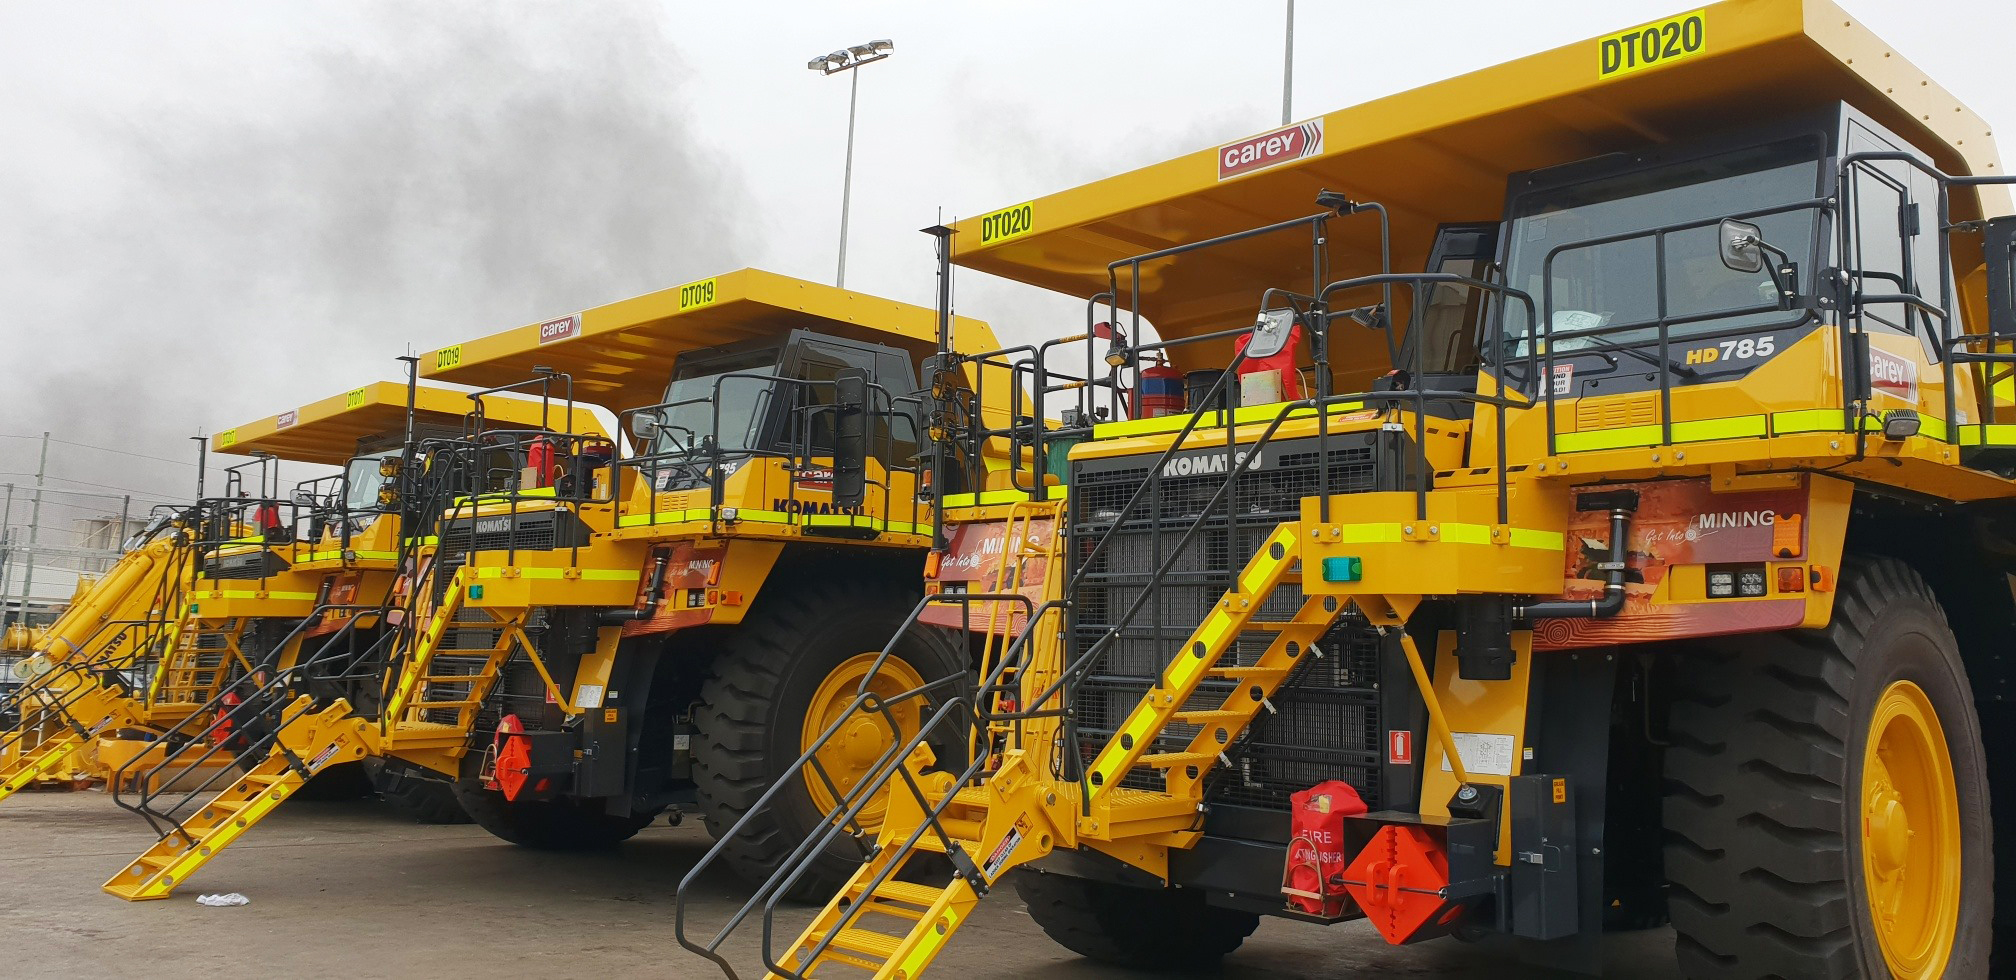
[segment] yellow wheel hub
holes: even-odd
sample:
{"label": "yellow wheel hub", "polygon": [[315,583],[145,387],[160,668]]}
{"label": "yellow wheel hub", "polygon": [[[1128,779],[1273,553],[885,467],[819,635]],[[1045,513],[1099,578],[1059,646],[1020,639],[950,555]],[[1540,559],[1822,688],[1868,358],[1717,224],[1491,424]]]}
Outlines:
{"label": "yellow wheel hub", "polygon": [[1928,697],[1915,683],[1900,680],[1890,685],[1876,703],[1864,755],[1860,796],[1863,872],[1875,936],[1892,975],[1907,979],[1943,977],[1952,952],[1959,913],[1962,867],[1957,786],[1943,729]]}
{"label": "yellow wheel hub", "polygon": [[[880,713],[865,711],[855,713],[815,755],[833,786],[829,787],[809,765],[803,776],[814,808],[831,813],[841,802],[834,789],[844,795],[869,776],[876,762],[895,745],[895,736]],[[811,747],[827,729],[848,712],[879,653],[863,653],[841,663],[823,680],[807,708],[801,738],[801,752]],[[921,674],[901,659],[892,655],[876,673],[869,689],[883,698],[891,698],[924,685]],[[890,708],[906,738],[916,733],[922,716],[922,699],[911,699]],[[864,829],[871,832],[880,828],[886,808],[886,792],[863,807],[857,819]]]}

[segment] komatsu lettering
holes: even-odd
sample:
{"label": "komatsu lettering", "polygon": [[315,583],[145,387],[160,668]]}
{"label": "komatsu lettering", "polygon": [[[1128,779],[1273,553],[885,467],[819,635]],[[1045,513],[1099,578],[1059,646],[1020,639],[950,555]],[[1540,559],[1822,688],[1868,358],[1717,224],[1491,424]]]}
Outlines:
{"label": "komatsu lettering", "polygon": [[475,533],[481,534],[510,533],[512,526],[511,518],[507,516],[478,519],[475,523]]}
{"label": "komatsu lettering", "polygon": [[771,501],[771,510],[796,515],[823,515],[860,516],[863,512],[861,507],[837,507],[829,501],[807,501],[776,498]]}
{"label": "komatsu lettering", "polygon": [[[1163,467],[1162,474],[1164,478],[1219,474],[1228,472],[1228,457],[1223,453],[1203,455],[1178,457],[1170,460]],[[1237,466],[1248,469],[1256,469],[1262,464],[1262,455],[1258,452],[1239,451],[1233,455]]]}

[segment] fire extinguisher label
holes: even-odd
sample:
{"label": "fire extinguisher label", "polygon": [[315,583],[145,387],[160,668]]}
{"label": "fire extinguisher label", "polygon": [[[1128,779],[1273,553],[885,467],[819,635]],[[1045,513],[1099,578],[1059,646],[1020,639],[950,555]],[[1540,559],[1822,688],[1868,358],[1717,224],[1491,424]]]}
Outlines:
{"label": "fire extinguisher label", "polygon": [[1388,753],[1389,764],[1400,765],[1413,765],[1412,734],[1411,730],[1392,730],[1387,733]]}

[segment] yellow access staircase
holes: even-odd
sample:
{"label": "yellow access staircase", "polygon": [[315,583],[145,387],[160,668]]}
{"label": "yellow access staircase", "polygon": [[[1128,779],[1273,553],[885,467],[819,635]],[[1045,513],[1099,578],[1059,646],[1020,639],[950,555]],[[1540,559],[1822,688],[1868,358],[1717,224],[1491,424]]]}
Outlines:
{"label": "yellow access staircase", "polygon": [[377,751],[377,728],[368,721],[353,717],[349,705],[340,699],[318,713],[305,695],[288,706],[270,754],[174,828],[102,886],[106,892],[131,901],[166,898],[174,888],[285,801],[311,776],[333,764],[362,758]]}
{"label": "yellow access staircase", "polygon": [[109,685],[97,672],[79,665],[66,665],[35,681],[20,702],[24,714],[20,725],[0,739],[0,801],[37,782],[55,774],[101,731],[140,725],[136,702],[123,691]]}
{"label": "yellow access staircase", "polygon": [[[105,884],[105,891],[126,900],[162,899],[287,799],[308,779],[329,765],[401,750],[402,758],[451,770],[463,755],[482,704],[514,651],[533,649],[523,630],[526,610],[465,610],[459,574],[411,640],[411,651],[400,666],[381,720],[357,716],[342,698],[318,710],[310,696],[297,697],[279,714],[282,720],[269,744],[261,738],[247,754],[257,758],[239,779],[198,808],[193,819],[176,820],[173,809],[148,814],[167,828],[153,846]],[[290,679],[283,672],[244,697],[249,709],[254,699],[282,697]],[[184,750],[208,756],[198,740],[189,742]],[[461,663],[452,673],[443,665],[449,657]],[[454,642],[473,635],[480,638],[475,644]]]}
{"label": "yellow access staircase", "polygon": [[[922,792],[894,790],[875,852],[781,957],[766,958],[771,977],[866,975],[881,980],[916,980],[1005,873],[1061,847],[1083,846],[1135,853],[1144,839],[1161,848],[1193,844],[1204,778],[1306,657],[1322,656],[1316,644],[1341,614],[1335,598],[1309,597],[1286,622],[1256,619],[1278,587],[1293,580],[1301,555],[1299,523],[1278,526],[1165,668],[1159,680],[1085,770],[1083,787],[1054,778],[1048,770],[1053,740],[1062,737],[1055,719],[1018,720],[1019,736],[1002,754],[999,767],[979,775],[977,785],[957,785],[949,774],[929,773],[900,780]],[[1036,615],[1027,628],[1049,627],[1027,640],[1021,687],[1023,699],[1039,708],[1054,701],[1054,680],[1064,672],[1054,619]],[[1249,665],[1221,664],[1241,633],[1272,633],[1266,652]],[[919,884],[927,872],[910,864],[916,853],[945,853],[954,871],[942,884]],[[1236,688],[1214,707],[1185,707],[1208,678],[1235,678]],[[1198,726],[1192,741],[1182,752],[1149,751],[1171,724]],[[1125,787],[1122,781],[1136,766],[1159,770],[1166,781],[1161,792]],[[1051,574],[1062,573],[1052,553]]]}

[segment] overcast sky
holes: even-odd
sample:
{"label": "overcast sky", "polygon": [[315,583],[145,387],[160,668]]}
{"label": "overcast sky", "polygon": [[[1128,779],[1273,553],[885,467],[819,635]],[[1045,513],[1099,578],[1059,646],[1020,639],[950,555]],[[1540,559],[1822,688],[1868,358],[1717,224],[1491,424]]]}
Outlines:
{"label": "overcast sky", "polygon": [[[862,70],[848,286],[928,305],[932,295],[930,242],[915,230],[946,217],[977,213],[1273,127],[1281,112],[1281,2],[681,2],[55,3],[0,0],[0,436],[37,435],[183,458],[191,436],[268,415],[398,372],[394,357],[748,265],[830,282],[836,247],[848,80],[806,70],[815,54],[880,37],[896,41],[895,57]],[[1303,3],[1298,6],[1295,117],[1306,117],[1678,11],[1673,1]],[[2005,54],[2016,20],[2006,3],[1851,0],[1849,9],[1995,125],[2016,119]],[[1070,332],[1080,307],[1024,286],[961,275],[960,308],[1021,339]],[[185,492],[191,467],[58,445],[50,468],[66,485]],[[34,470],[31,440],[0,437],[0,483]]]}

